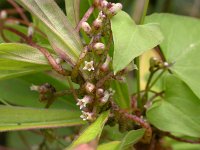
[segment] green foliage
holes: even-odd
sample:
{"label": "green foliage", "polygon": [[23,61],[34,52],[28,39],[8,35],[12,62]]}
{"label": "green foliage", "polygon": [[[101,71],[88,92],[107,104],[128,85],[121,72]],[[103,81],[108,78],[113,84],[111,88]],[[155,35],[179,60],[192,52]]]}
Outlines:
{"label": "green foliage", "polygon": [[[45,104],[41,103],[39,100],[38,93],[35,92],[30,90],[30,86],[34,84],[36,85],[40,85],[46,83],[48,83],[53,84],[57,91],[67,89],[69,89],[68,85],[66,82],[60,81],[59,80],[48,75],[43,73],[36,73],[38,74],[34,74],[25,76],[18,78],[0,81],[0,94],[1,92],[0,98],[11,104],[16,105],[30,107],[35,107],[40,108],[44,107]],[[65,108],[69,110],[73,110],[78,111],[78,107],[76,106],[73,98],[72,95],[68,95],[61,97],[57,98],[55,102],[51,107],[56,108]]]}
{"label": "green foliage", "polygon": [[73,65],[75,64],[76,60],[77,60],[81,50],[83,49],[78,34],[76,33],[64,14],[59,8],[55,2],[56,1],[50,0],[43,0],[45,1],[37,0],[30,0],[27,4],[27,1],[23,0],[18,0],[16,1],[25,7],[25,8],[33,14],[40,20],[43,25],[43,28],[45,31],[51,44],[51,45],[61,58],[65,58],[63,57],[66,56],[70,59],[65,61],[67,61]]}
{"label": "green foliage", "polygon": [[79,137],[73,142],[69,148],[70,149],[72,149],[82,144],[88,143],[92,141],[92,140],[99,139],[104,126],[107,120],[109,115],[109,111],[102,113],[101,116],[98,117],[97,120],[86,129],[85,129]]}
{"label": "green foliage", "polygon": [[184,135],[195,137],[200,137],[200,121],[199,117],[200,109],[199,110],[200,103],[199,99],[193,93],[184,82],[181,81],[177,78],[171,75],[167,77],[166,77],[165,81],[166,89],[165,88],[166,94],[164,98],[164,99],[159,100],[155,101],[155,102],[151,108],[147,111],[147,117],[150,122],[155,126],[161,130],[168,131],[174,133],[178,133]]}
{"label": "green foliage", "polygon": [[146,22],[154,22],[159,23],[161,27],[161,31],[163,32],[165,38],[162,44],[160,45],[165,57],[169,63],[171,63],[174,65],[170,68],[176,75],[176,76],[185,82],[200,99],[199,81],[200,71],[199,67],[200,63],[198,59],[199,59],[200,55],[200,50],[199,52],[200,46],[199,34],[200,30],[200,20],[196,19],[190,17],[180,16],[169,14],[154,14],[148,17],[147,16]]}
{"label": "green foliage", "polygon": [[[19,24],[14,23],[8,24],[8,20],[13,19],[9,11],[0,11],[0,120],[0,132],[32,129],[42,134],[41,143],[36,144],[41,149],[82,149],[82,146],[90,146],[99,150],[108,149],[113,150],[139,149],[144,146],[151,149],[157,145],[164,149],[163,140],[175,149],[198,149],[198,146],[185,145],[173,141],[172,139],[193,143],[199,143],[200,133],[200,97],[199,82],[200,71],[199,67],[200,47],[199,33],[200,29],[200,20],[192,18],[167,14],[156,14],[146,17],[145,25],[137,25],[125,11],[121,11],[122,7],[121,3],[108,3],[104,1],[93,1],[67,0],[60,2],[66,6],[60,9],[54,0],[16,0],[15,6],[19,3],[22,7],[31,13],[33,22],[29,22],[29,17],[19,8],[14,8],[13,13],[18,14],[16,20],[19,20]],[[140,75],[135,78],[135,74],[128,65],[134,60],[139,64],[141,57],[146,51],[155,48],[159,58],[151,58],[150,63],[148,78],[144,85],[140,86]],[[136,89],[129,89],[128,82],[137,82],[137,93],[132,93]],[[31,149],[27,143],[34,137],[27,132],[24,137],[32,137],[27,140],[21,137],[26,146]],[[12,138],[24,132],[19,131],[9,134]],[[142,21],[147,11],[148,0],[147,0],[143,12]],[[58,130],[46,130],[46,128],[58,128],[62,134],[54,133]],[[157,82],[164,84],[158,88],[154,88]],[[138,66],[137,74],[144,69]],[[80,20],[82,16],[85,24],[81,24]],[[122,78],[129,78],[129,80],[121,82]],[[84,125],[88,122],[87,126],[75,127],[79,125]],[[29,36],[30,28],[34,30]],[[173,138],[166,140],[166,136]],[[61,127],[69,127],[62,130]],[[62,13],[65,9],[66,15]],[[83,131],[81,127],[86,127]]]}
{"label": "green foliage", "polygon": [[31,129],[57,127],[61,127],[79,125],[85,123],[79,118],[80,112],[72,112],[68,110],[44,109],[22,108],[24,107],[3,106],[0,106],[0,116],[1,120],[0,125],[0,131],[20,130]]}
{"label": "green foliage", "polygon": [[24,44],[10,43],[4,43],[0,44],[0,70],[2,70],[1,72],[0,79],[4,79],[18,76],[26,74],[50,69],[50,67],[46,59],[42,53],[37,50],[37,49],[30,46]]}
{"label": "green foliage", "polygon": [[113,64],[114,72],[116,73],[128,65],[132,60],[146,51],[151,49],[160,44],[163,39],[163,36],[161,32],[158,24],[154,24],[136,25],[134,21],[131,19],[129,15],[122,11],[115,16],[111,19],[111,25],[113,34],[114,42],[114,47]]}
{"label": "green foliage", "polygon": [[129,94],[128,87],[127,83],[123,83],[116,81],[112,81],[111,86],[112,88],[115,92],[114,97],[115,101],[120,107],[124,109],[129,108],[130,108],[130,98]]}
{"label": "green foliage", "polygon": [[99,146],[98,146],[97,150],[102,150],[106,149],[113,150],[124,150],[129,148],[139,140],[143,137],[145,131],[144,129],[140,129],[138,130],[133,130],[128,132],[122,140],[121,142],[119,141],[115,141],[103,144],[102,144]]}
{"label": "green foliage", "polygon": [[65,0],[66,10],[67,17],[69,21],[70,21],[74,28],[75,26],[76,28],[77,23],[78,25],[79,20],[79,16],[80,12],[79,8],[80,6],[79,7],[80,3],[80,0]]}

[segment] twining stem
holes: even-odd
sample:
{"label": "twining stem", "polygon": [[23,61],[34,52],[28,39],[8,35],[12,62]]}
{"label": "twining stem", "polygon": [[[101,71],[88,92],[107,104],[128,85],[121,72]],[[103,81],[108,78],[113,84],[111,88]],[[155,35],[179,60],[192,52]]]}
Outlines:
{"label": "twining stem", "polygon": [[[138,100],[138,104],[140,108],[142,104],[141,100],[140,91],[141,87],[140,89],[140,57],[139,56],[135,58],[135,63],[138,68],[138,71],[136,71],[137,83],[137,88],[138,98],[137,96]],[[148,9],[149,0],[145,0],[144,6],[141,18],[139,24],[143,24],[144,22],[145,17]]]}
{"label": "twining stem", "polygon": [[78,33],[80,29],[83,22],[87,21],[91,14],[93,13],[94,9],[94,5],[90,6],[90,7],[84,15],[83,17],[78,24],[76,28],[76,30]]}

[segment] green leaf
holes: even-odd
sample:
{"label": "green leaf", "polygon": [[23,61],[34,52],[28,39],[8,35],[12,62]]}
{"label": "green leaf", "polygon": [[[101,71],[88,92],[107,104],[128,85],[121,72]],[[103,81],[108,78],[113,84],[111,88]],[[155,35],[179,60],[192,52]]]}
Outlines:
{"label": "green leaf", "polygon": [[113,66],[115,73],[127,66],[134,58],[140,55],[146,51],[153,48],[159,44],[160,44],[163,39],[163,37],[158,24],[154,24],[136,25],[135,23],[128,14],[122,11],[115,16],[111,19],[111,26],[113,34],[114,44]]}
{"label": "green leaf", "polygon": [[43,28],[48,37],[49,40],[51,44],[54,49],[60,56],[62,58],[66,61],[72,65],[76,65],[75,64],[79,56],[80,52],[83,48],[78,34],[75,31],[64,14],[55,2],[54,0],[29,0],[28,2],[25,0],[15,0],[33,14],[40,20],[44,27]]}
{"label": "green leaf", "polygon": [[180,134],[193,137],[200,137],[200,116],[199,118],[200,111],[199,106],[200,108],[200,101],[198,97],[196,97],[187,85],[176,77],[171,75],[166,77],[165,83],[166,87],[166,94],[163,100],[157,100],[147,112],[147,117],[150,122],[155,126],[161,130],[168,131],[174,133]]}
{"label": "green leaf", "polygon": [[47,60],[43,54],[37,49],[30,46],[24,44],[14,43],[3,43],[1,44],[0,45],[0,59],[6,59],[14,61],[16,61],[27,62],[23,64],[26,65],[26,63],[30,63],[38,65],[49,65]]}
{"label": "green leaf", "polygon": [[109,111],[105,111],[107,112],[104,112],[99,116],[95,122],[90,125],[87,129],[83,131],[81,135],[75,140],[69,148],[70,149],[72,149],[82,144],[88,143],[97,138],[98,140],[100,136],[103,129],[104,125],[105,124],[107,120],[109,115]]}
{"label": "green leaf", "polygon": [[169,14],[154,14],[146,18],[147,23],[148,22],[155,22],[160,24],[161,28],[162,31],[165,37],[165,39],[161,45],[161,48],[168,62],[173,63],[175,64],[171,67],[171,70],[175,73],[177,77],[184,81],[200,99],[200,92],[199,87],[200,77],[199,79],[200,73],[200,68],[199,70],[200,62],[199,60],[200,56],[200,40],[199,36],[200,28],[200,20],[194,18],[188,17]]}
{"label": "green leaf", "polygon": [[72,24],[74,28],[76,27],[79,21],[79,17],[80,11],[79,9],[80,5],[80,0],[65,0],[65,5],[68,21],[69,19]]}
{"label": "green leaf", "polygon": [[23,75],[40,71],[49,70],[50,70],[50,67],[48,62],[42,53],[38,50],[37,49],[30,46],[24,44],[10,43],[3,43],[1,44],[0,45],[0,71],[1,69],[0,79],[4,79],[11,78]]}
{"label": "green leaf", "polygon": [[126,149],[137,142],[139,140],[142,138],[145,132],[145,129],[140,129],[138,130],[133,130],[128,132],[121,142],[120,147],[119,149],[122,150]]}
{"label": "green leaf", "polygon": [[21,76],[23,76],[29,74],[35,73],[40,70],[34,71],[36,70],[32,70],[28,69],[30,70],[23,69],[21,70],[1,70],[0,73],[1,71],[0,76],[0,80],[10,79],[11,78],[15,78]]}
{"label": "green leaf", "polygon": [[0,106],[0,131],[20,130],[32,129],[41,128],[45,128],[62,127],[79,125],[84,123],[80,118],[80,113],[78,112],[72,112],[67,110],[51,109],[37,109],[20,107],[4,106]]}
{"label": "green leaf", "polygon": [[138,130],[133,130],[128,132],[122,140],[121,142],[119,141],[115,141],[103,144],[102,144],[99,146],[98,146],[97,150],[102,150],[106,149],[113,150],[124,150],[128,148],[134,144],[143,137],[145,130],[146,129],[140,129]]}
{"label": "green leaf", "polygon": [[117,104],[122,108],[124,109],[129,108],[130,108],[130,98],[129,94],[128,87],[127,83],[122,83],[118,81],[115,80],[111,82],[111,86],[114,91],[115,89],[114,99]]}
{"label": "green leaf", "polygon": [[[45,104],[40,102],[39,99],[39,95],[37,92],[33,91],[30,90],[30,86],[34,84],[35,85],[40,85],[45,83],[49,83],[53,85],[56,89],[58,91],[65,90],[69,89],[69,86],[68,86],[66,81],[60,81],[54,77],[52,77],[46,74],[42,73],[36,73],[38,74],[34,74],[25,76],[18,78],[11,79],[0,81],[0,98],[9,103],[10,104],[21,106],[42,108],[46,105]],[[56,100],[51,107],[52,108],[61,108],[75,111],[74,110],[78,111],[78,108],[72,95],[70,94],[65,96],[64,96],[57,99]]]}
{"label": "green leaf", "polygon": [[107,150],[105,149],[112,150],[118,150],[121,142],[119,141],[114,141],[106,143],[105,143],[98,146],[97,150]]}

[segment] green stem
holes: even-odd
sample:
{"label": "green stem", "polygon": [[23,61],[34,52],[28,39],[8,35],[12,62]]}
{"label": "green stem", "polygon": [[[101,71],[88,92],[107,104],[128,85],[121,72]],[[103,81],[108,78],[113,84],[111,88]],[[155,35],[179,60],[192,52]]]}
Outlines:
{"label": "green stem", "polygon": [[145,0],[144,5],[143,11],[139,24],[143,24],[147,13],[149,2],[149,0]]}
{"label": "green stem", "polygon": [[149,87],[148,89],[150,90],[153,86],[163,74],[166,70],[164,69],[156,78]]}
{"label": "green stem", "polygon": [[[140,108],[142,104],[141,100],[140,91],[141,87],[140,89],[140,60],[139,56],[135,58],[135,62],[138,68],[138,71],[136,72],[137,82],[137,88],[138,98],[137,96],[138,100],[138,104]],[[149,0],[145,0],[144,5],[143,11],[139,24],[143,24],[145,19],[146,14],[148,9]]]}

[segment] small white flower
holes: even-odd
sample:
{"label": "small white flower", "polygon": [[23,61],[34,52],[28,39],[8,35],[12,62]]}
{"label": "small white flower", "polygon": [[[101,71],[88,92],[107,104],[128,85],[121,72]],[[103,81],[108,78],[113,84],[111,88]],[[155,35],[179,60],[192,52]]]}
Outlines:
{"label": "small white flower", "polygon": [[90,71],[94,70],[94,65],[93,67],[94,63],[93,61],[87,62],[89,61],[85,61],[85,65],[83,69],[83,70],[87,70]]}
{"label": "small white flower", "polygon": [[30,90],[33,91],[38,91],[39,90],[39,86],[35,85],[31,85]]}
{"label": "small white flower", "polygon": [[85,121],[86,120],[90,120],[91,122],[94,118],[93,117],[93,113],[89,112],[86,112],[82,111],[82,115],[79,117],[81,118]]}
{"label": "small white flower", "polygon": [[104,96],[99,100],[103,103],[105,103],[109,100],[110,94],[107,90],[104,92]]}
{"label": "small white flower", "polygon": [[3,9],[0,13],[0,18],[2,19],[6,19],[7,17],[7,12],[4,10]]}
{"label": "small white flower", "polygon": [[90,96],[86,95],[81,99],[78,99],[78,101],[76,105],[80,106],[80,109],[84,108],[84,106],[85,108],[87,104],[91,102],[92,98]]}

